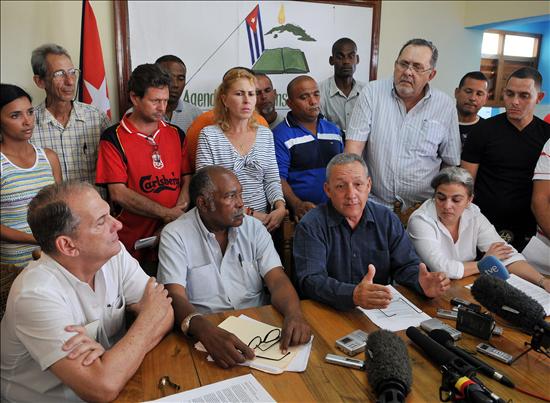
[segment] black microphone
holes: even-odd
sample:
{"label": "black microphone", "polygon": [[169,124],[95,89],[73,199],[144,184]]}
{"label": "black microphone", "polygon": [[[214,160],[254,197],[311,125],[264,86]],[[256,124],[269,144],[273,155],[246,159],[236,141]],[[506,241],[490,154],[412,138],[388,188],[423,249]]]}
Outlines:
{"label": "black microphone", "polygon": [[490,391],[480,382],[474,378],[475,370],[472,366],[462,359],[424,334],[415,327],[410,326],[406,331],[407,336],[425,352],[428,357],[438,365],[442,369],[453,374],[453,378],[452,383],[455,388],[465,395],[468,401],[479,403],[505,402]]}
{"label": "black microphone", "polygon": [[378,402],[383,403],[390,403],[405,402],[406,397],[410,391],[412,382],[412,371],[406,345],[401,338],[389,331],[385,330],[380,330],[369,334],[366,345],[366,357],[365,366],[369,384],[375,392]]}
{"label": "black microphone", "polygon": [[498,372],[492,367],[483,361],[475,357],[466,351],[454,344],[454,340],[449,333],[442,329],[435,329],[429,332],[429,336],[434,340],[469,363],[482,373],[498,381],[504,385],[514,388],[515,386],[511,380]]}
{"label": "black microphone", "polygon": [[536,301],[523,292],[497,277],[482,275],[472,284],[471,292],[475,299],[487,309],[494,313],[530,334],[537,333],[543,333],[550,339],[550,325],[544,320],[545,316],[544,308]]}

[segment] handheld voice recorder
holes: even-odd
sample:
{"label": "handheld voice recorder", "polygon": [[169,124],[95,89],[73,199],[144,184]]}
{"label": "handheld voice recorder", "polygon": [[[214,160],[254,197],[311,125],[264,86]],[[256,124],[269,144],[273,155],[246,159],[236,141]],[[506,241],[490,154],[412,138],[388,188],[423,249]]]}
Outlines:
{"label": "handheld voice recorder", "polygon": [[361,330],[355,330],[355,331],[335,341],[337,348],[345,353],[350,356],[353,356],[361,352],[365,351],[366,343],[368,337],[367,333]]}

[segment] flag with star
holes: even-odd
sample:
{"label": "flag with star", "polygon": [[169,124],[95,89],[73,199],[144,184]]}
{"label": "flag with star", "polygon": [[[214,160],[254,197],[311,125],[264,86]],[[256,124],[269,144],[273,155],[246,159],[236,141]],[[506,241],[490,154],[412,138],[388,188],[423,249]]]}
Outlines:
{"label": "flag with star", "polygon": [[93,105],[107,114],[111,119],[111,112],[103,58],[101,44],[95,16],[89,0],[83,0],[82,16],[81,37],[80,68],[82,72],[80,84],[79,101]]}
{"label": "flag with star", "polygon": [[264,50],[263,30],[261,20],[259,5],[256,5],[254,9],[247,15],[245,19],[251,59],[253,65],[255,62],[261,55]]}

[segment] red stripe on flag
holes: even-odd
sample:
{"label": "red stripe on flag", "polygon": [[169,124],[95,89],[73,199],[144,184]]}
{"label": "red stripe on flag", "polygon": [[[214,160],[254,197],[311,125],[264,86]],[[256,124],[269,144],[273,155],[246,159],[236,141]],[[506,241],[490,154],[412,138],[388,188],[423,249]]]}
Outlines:
{"label": "red stripe on flag", "polygon": [[257,25],[258,15],[259,5],[258,5],[247,15],[246,20],[247,25],[251,28],[254,33],[258,32],[257,31]]}
{"label": "red stripe on flag", "polygon": [[83,10],[84,14],[82,20],[81,64],[82,76],[82,99],[84,103],[92,104],[108,114],[109,118],[111,117],[110,105],[108,97],[108,90],[106,82],[106,78],[100,38],[94,13],[92,8],[88,0],[84,0],[84,5]]}

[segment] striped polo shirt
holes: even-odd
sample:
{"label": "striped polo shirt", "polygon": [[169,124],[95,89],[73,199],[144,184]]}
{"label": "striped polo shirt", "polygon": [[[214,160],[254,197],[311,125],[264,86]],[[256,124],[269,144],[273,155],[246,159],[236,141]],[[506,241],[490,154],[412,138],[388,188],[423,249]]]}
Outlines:
{"label": "striped polo shirt", "polygon": [[320,114],[317,124],[317,135],[311,132],[296,121],[290,111],[285,120],[274,129],[275,148],[280,177],[287,181],[295,195],[303,201],[307,201],[317,204],[326,202],[327,198],[323,189],[326,166],[333,156],[343,151],[343,141],[340,129],[334,124],[325,119]]}

